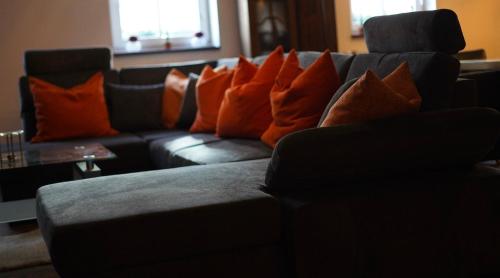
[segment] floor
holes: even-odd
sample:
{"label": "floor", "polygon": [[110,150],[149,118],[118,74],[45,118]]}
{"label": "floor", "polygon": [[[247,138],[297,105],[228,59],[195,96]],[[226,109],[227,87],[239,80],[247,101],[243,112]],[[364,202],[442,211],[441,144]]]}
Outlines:
{"label": "floor", "polygon": [[28,221],[24,222],[8,224],[0,224],[0,278],[6,277],[13,278],[32,278],[54,278],[59,277],[50,263],[50,259],[45,245],[39,231],[36,221]]}

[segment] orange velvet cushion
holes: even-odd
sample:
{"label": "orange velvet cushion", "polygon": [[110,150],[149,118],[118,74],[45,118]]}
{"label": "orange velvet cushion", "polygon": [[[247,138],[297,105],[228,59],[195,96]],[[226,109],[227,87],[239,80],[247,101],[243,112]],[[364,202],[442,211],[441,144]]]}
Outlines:
{"label": "orange velvet cushion", "polygon": [[186,75],[176,69],[172,69],[168,74],[165,81],[165,88],[163,97],[162,112],[162,117],[163,125],[167,128],[174,128],[178,121],[187,85],[188,85],[189,79]]}
{"label": "orange velvet cushion", "polygon": [[213,70],[211,66],[207,65],[203,70],[196,85],[196,101],[198,109],[195,120],[190,129],[190,132],[202,132],[211,133],[215,132],[219,111],[226,89],[230,87],[233,75],[233,71],[229,70],[225,67],[219,70]]}
{"label": "orange velvet cushion", "polygon": [[270,98],[269,94],[283,62],[283,48],[279,47],[271,53],[263,64],[258,68],[246,60],[245,58],[241,57],[235,71],[231,86],[226,92],[220,108],[216,130],[217,135],[223,137],[228,137],[259,138],[272,121]]}
{"label": "orange velvet cushion", "polygon": [[320,119],[324,109],[335,92],[341,84],[340,78],[332,61],[329,50],[325,51],[316,61],[305,70],[300,68],[298,58],[296,53],[293,49],[289,54],[278,75],[274,86],[271,92],[271,100],[273,121],[269,127],[262,136],[261,140],[269,146],[274,147],[278,140],[287,134],[295,131],[315,127]]}
{"label": "orange velvet cushion", "polygon": [[84,137],[88,137],[109,136],[119,134],[116,130],[112,129],[110,123],[106,104],[104,94],[103,84],[104,80],[102,73],[96,73],[83,84],[67,89],[59,87],[48,82],[32,77],[29,78],[30,89],[32,93],[36,110],[37,128],[37,134],[32,138],[31,142],[35,143],[39,142]]}
{"label": "orange velvet cushion", "polygon": [[389,75],[381,81],[373,72],[368,70],[364,75],[347,90],[331,108],[321,127],[355,123],[394,116],[404,114],[418,112],[421,104],[421,98],[413,81],[409,69],[408,64],[405,62]]}

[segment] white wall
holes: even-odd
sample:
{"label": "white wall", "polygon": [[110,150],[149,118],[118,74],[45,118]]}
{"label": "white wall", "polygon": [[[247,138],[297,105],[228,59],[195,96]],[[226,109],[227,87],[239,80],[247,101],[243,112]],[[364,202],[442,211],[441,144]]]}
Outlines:
{"label": "white wall", "polygon": [[[111,46],[112,40],[110,26],[108,0],[0,0],[0,131],[21,128],[18,82],[19,77],[24,74],[23,63],[23,54],[25,50],[32,49],[69,48],[96,46]],[[118,57],[114,59],[114,67],[118,68],[137,65],[158,64],[172,62],[205,59],[209,60],[224,57],[233,57],[240,54],[240,42],[238,26],[236,0],[218,0],[221,32],[221,49],[195,52],[173,53]]]}

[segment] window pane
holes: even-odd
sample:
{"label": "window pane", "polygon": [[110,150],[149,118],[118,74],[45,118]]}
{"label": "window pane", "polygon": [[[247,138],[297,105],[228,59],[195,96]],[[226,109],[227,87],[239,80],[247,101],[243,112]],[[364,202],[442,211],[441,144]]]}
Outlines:
{"label": "window pane", "polygon": [[172,38],[181,37],[193,37],[194,34],[202,30],[201,24],[199,0],[139,0],[119,0],[120,24],[122,32],[122,39],[127,41],[130,36],[138,36],[142,39],[166,38],[167,34]]}
{"label": "window pane", "polygon": [[201,24],[200,13],[199,0],[159,0],[160,10],[160,23],[163,34],[168,33],[170,37],[193,37],[195,33],[201,31]]}
{"label": "window pane", "polygon": [[143,0],[139,1],[135,0],[120,0],[119,4],[120,20],[120,24],[122,32],[122,39],[127,41],[130,36],[138,36],[141,38],[156,38],[160,36],[158,9],[158,0]]}

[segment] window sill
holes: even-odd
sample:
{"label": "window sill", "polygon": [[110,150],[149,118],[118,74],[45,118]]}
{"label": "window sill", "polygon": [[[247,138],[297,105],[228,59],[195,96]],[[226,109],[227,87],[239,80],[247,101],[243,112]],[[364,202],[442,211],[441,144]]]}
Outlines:
{"label": "window sill", "polygon": [[220,48],[221,47],[211,46],[203,46],[205,47],[201,47],[191,48],[193,47],[185,48],[172,48],[168,49],[164,48],[147,48],[135,51],[130,51],[123,49],[114,49],[114,53],[112,54],[116,57],[129,56],[137,55],[160,54],[167,53],[190,52],[198,51],[215,50],[219,50]]}

